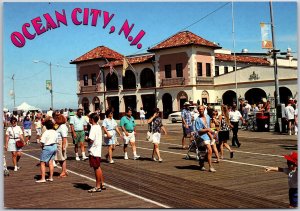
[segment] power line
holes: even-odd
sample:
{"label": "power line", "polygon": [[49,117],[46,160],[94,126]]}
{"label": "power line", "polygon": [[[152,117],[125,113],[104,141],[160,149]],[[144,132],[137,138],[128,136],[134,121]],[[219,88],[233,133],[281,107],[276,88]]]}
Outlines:
{"label": "power line", "polygon": [[[198,20],[191,24],[176,32],[175,34],[179,32],[183,31],[192,26],[198,23],[214,13],[221,9],[227,5],[231,3],[229,2],[227,2],[211,12],[204,16]],[[174,35],[172,35],[167,38],[152,45],[151,46],[157,45],[158,44],[168,39]],[[136,54],[149,48],[151,48],[149,47],[147,48],[145,48],[138,51],[132,54]]]}
{"label": "power line", "polygon": [[68,95],[78,95],[73,93],[68,93],[58,92],[54,92],[53,90],[54,93]]}

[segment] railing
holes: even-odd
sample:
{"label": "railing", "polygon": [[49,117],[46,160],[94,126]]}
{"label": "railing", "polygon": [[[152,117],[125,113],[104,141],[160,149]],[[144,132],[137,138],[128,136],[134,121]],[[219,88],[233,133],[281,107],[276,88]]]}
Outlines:
{"label": "railing", "polygon": [[185,78],[183,77],[179,77],[177,78],[168,78],[162,79],[161,86],[165,86],[178,85],[185,85]]}
{"label": "railing", "polygon": [[80,87],[80,91],[81,93],[94,92],[100,91],[100,86],[96,85],[91,85],[93,86],[82,86]]}
{"label": "railing", "polygon": [[214,82],[214,78],[212,77],[207,77],[197,76],[196,79],[196,84],[213,84]]}

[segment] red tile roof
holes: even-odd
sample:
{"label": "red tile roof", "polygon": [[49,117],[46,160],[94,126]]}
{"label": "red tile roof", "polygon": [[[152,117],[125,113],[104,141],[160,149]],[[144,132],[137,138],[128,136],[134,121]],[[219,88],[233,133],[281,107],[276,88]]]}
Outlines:
{"label": "red tile roof", "polygon": [[222,48],[214,43],[204,39],[203,38],[188,31],[184,31],[176,34],[162,42],[147,51],[153,51],[161,49],[177,47],[181,46],[192,45],[197,45],[206,46],[214,48]]}
{"label": "red tile roof", "polygon": [[[144,56],[140,56],[129,58],[131,57],[127,57],[128,62],[131,64],[136,64],[146,62],[150,60],[155,56],[153,55],[148,55]],[[111,62],[113,66],[122,66],[123,64],[123,59],[115,61],[113,61]],[[107,64],[102,67],[107,67],[110,65],[108,64]]]}
{"label": "red tile roof", "polygon": [[104,46],[99,46],[91,50],[83,55],[79,57],[74,60],[71,61],[70,64],[73,64],[85,61],[97,59],[102,59],[106,58],[109,60],[113,59],[114,60],[122,59],[123,57],[124,56],[115,51],[111,50],[111,49]]}
{"label": "red tile roof", "polygon": [[[267,59],[259,57],[243,56],[236,56],[236,61],[242,63],[253,63],[263,65],[267,65],[271,64],[267,61]],[[215,60],[224,61],[234,61],[234,56],[230,54],[224,54],[216,53],[215,56]]]}

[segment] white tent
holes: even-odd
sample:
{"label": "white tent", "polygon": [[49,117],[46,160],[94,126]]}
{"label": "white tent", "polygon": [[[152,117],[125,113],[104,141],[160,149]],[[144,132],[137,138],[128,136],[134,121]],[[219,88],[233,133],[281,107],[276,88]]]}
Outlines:
{"label": "white tent", "polygon": [[30,105],[28,103],[24,102],[22,104],[14,108],[14,110],[21,111],[21,110],[24,111],[36,111],[40,110],[40,109]]}

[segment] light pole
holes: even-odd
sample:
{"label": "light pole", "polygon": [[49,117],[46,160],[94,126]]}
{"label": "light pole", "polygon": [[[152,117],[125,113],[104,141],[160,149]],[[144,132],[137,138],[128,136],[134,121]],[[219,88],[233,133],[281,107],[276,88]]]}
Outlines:
{"label": "light pole", "polygon": [[50,84],[51,82],[50,91],[49,89],[51,96],[51,108],[54,109],[53,106],[53,88],[52,77],[52,73],[51,66],[52,66],[51,62],[49,63],[46,62],[42,60],[33,60],[34,63],[40,63],[38,62],[43,63],[49,65],[50,69]]}
{"label": "light pole", "polygon": [[16,101],[15,88],[15,74],[12,74],[14,75],[10,78],[13,80],[13,91],[14,105],[14,109],[16,106]]}

